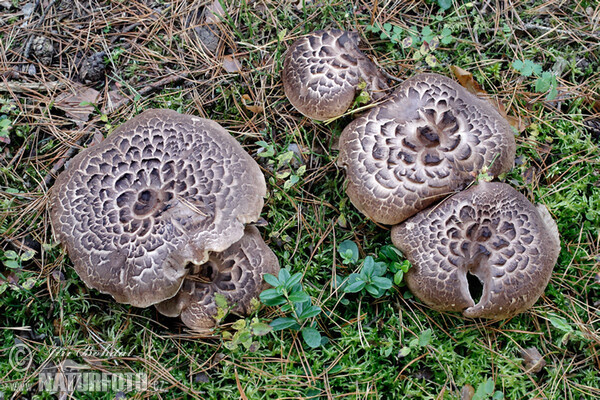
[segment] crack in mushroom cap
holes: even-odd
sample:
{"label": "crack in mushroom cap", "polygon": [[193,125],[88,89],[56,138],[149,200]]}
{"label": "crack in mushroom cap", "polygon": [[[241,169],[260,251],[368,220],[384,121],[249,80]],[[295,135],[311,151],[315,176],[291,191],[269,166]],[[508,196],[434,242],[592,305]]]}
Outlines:
{"label": "crack in mushroom cap", "polygon": [[204,263],[210,251],[223,251],[242,237],[245,224],[258,220],[263,205],[266,188],[265,180],[257,164],[225,129],[215,122],[169,110],[148,110],[117,128],[108,138],[78,154],[58,178],[51,194],[51,219],[55,236],[66,248],[77,273],[88,286],[112,295],[118,302],[146,307],[174,296],[180,288],[189,262]]}
{"label": "crack in mushroom cap", "polygon": [[366,82],[366,89],[374,101],[383,97],[388,87],[386,80],[375,64],[360,51],[358,47],[360,40],[358,33],[333,29],[316,31],[295,41],[287,52],[284,62],[282,77],[285,94],[297,110],[307,117],[318,120],[324,120],[340,116],[350,107],[358,90],[358,86],[361,81]]}
{"label": "crack in mushroom cap", "polygon": [[[449,198],[439,205],[423,211],[392,229],[392,241],[406,256],[413,265],[406,275],[406,282],[412,293],[425,303],[438,311],[462,311],[464,316],[497,319],[508,318],[525,310],[534,304],[541,295],[549,281],[560,250],[560,240],[556,224],[544,205],[535,206],[508,184],[483,182]],[[476,305],[469,291],[468,273],[474,275],[483,285],[482,296]]]}
{"label": "crack in mushroom cap", "polygon": [[471,94],[451,79],[435,74],[419,74],[403,82],[389,101],[373,108],[367,113],[347,126],[340,137],[339,163],[346,168],[348,196],[357,209],[374,221],[385,224],[397,224],[437,201],[444,196],[466,187],[483,168],[491,166],[488,172],[494,176],[512,169],[515,155],[515,141],[513,131],[508,122],[487,102]]}
{"label": "crack in mushroom cap", "polygon": [[277,275],[280,267],[277,258],[263,240],[257,228],[249,225],[246,229],[243,238],[221,253],[211,253],[207,262],[201,265],[194,265],[185,280],[178,294],[174,297],[156,305],[157,310],[164,315],[172,317],[180,316],[185,325],[194,330],[201,331],[213,328],[215,324],[214,317],[217,313],[217,306],[215,302],[215,294],[220,293],[227,299],[228,305],[233,305],[232,312],[241,315],[248,315],[251,311],[251,300],[258,297],[267,284],[263,282],[263,276],[267,273]]}

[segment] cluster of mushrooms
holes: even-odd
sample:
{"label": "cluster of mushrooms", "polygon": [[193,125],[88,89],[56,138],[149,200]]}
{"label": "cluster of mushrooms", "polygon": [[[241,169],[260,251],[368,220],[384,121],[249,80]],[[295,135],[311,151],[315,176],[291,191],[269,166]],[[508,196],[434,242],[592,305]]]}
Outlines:
{"label": "cluster of mushrooms", "polygon": [[[347,194],[355,207],[374,222],[393,226],[391,233],[393,242],[406,256],[413,266],[406,275],[407,287],[422,301],[436,310],[462,312],[464,316],[497,319],[508,318],[531,307],[542,294],[549,281],[560,250],[559,234],[555,222],[544,205],[535,206],[520,193],[505,183],[484,181],[474,184],[481,173],[495,177],[512,169],[515,156],[515,139],[511,126],[490,103],[473,95],[448,77],[430,73],[418,74],[406,80],[389,96],[387,81],[374,63],[359,50],[359,37],[356,33],[330,30],[315,32],[297,40],[290,48],[284,61],[283,82],[285,92],[291,103],[306,117],[325,121],[343,115],[352,104],[361,84],[377,103],[347,126],[341,134],[339,164],[345,168],[347,177]],[[477,279],[481,285],[481,297],[476,304],[470,289],[472,279]]]}
{"label": "cluster of mushrooms", "polygon": [[67,168],[59,176],[51,192],[51,220],[55,237],[65,246],[77,273],[88,286],[113,296],[116,301],[138,307],[155,306],[160,313],[170,317],[179,317],[190,329],[204,332],[214,326],[216,312],[215,293],[223,294],[232,312],[244,315],[250,311],[252,299],[257,297],[264,287],[263,278],[264,273],[278,274],[278,260],[262,239],[256,227],[250,224],[259,219],[266,194],[265,179],[258,165],[223,127],[212,121],[167,110],[148,110],[120,126],[105,140],[84,150],[71,160]]}
{"label": "cluster of mushrooms", "polygon": [[[302,114],[320,121],[340,116],[350,108],[361,85],[377,103],[345,128],[341,136],[339,162],[347,171],[347,194],[355,207],[375,222],[392,226],[392,241],[414,265],[405,276],[408,287],[418,298],[436,310],[462,312],[464,316],[500,319],[512,316],[532,306],[545,290],[561,246],[556,225],[544,205],[535,206],[506,183],[491,182],[473,183],[483,171],[494,177],[511,170],[515,155],[515,139],[510,125],[487,101],[479,99],[448,78],[435,74],[419,74],[403,82],[390,96],[387,80],[374,63],[359,50],[359,34],[337,30],[318,31],[296,41],[286,54],[282,79],[287,97]],[[278,274],[279,263],[252,223],[259,219],[266,194],[265,179],[257,164],[227,131],[215,122],[169,110],[148,110],[117,128],[107,139],[73,157],[51,192],[51,220],[55,237],[65,246],[78,275],[90,287],[113,296],[116,301],[138,307],[154,306],[162,315],[180,318],[192,330],[205,331],[214,327],[217,310],[215,294],[222,293],[234,313],[245,315],[251,311],[251,302],[264,288],[263,274]],[[482,283],[482,298],[475,304],[468,285],[473,276]]]}

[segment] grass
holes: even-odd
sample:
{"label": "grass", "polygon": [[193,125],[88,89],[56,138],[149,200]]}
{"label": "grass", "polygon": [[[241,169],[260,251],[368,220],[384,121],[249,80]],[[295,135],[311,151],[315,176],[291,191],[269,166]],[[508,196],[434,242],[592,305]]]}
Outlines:
{"label": "grass", "polygon": [[[126,397],[223,399],[328,398],[374,398],[457,399],[472,386],[476,398],[539,399],[594,399],[600,397],[600,154],[597,132],[587,127],[600,118],[600,9],[595,1],[552,2],[456,2],[444,12],[433,1],[350,2],[241,2],[224,6],[230,12],[219,24],[222,44],[216,57],[208,56],[193,43],[184,24],[194,6],[183,2],[94,2],[66,8],[59,2],[42,2],[26,27],[20,7],[3,10],[0,21],[0,118],[10,120],[10,128],[0,124],[11,144],[0,144],[0,258],[4,263],[0,288],[0,398],[52,398],[56,395],[38,390],[38,378],[45,368],[71,360],[98,372],[146,372],[151,389],[126,393]],[[367,294],[345,294],[348,304],[342,304],[331,277],[356,272],[355,266],[343,264],[336,247],[346,239],[357,243],[361,260],[390,243],[389,230],[367,220],[349,203],[343,188],[344,174],[336,165],[336,140],[351,116],[324,125],[303,118],[285,98],[279,76],[285,50],[298,36],[329,26],[358,31],[365,40],[362,48],[390,74],[403,79],[423,70],[450,75],[451,64],[467,70],[520,124],[516,167],[504,178],[531,200],[546,204],[559,225],[562,249],[549,286],[533,308],[511,320],[493,323],[432,311],[413,298],[405,287],[394,287],[388,295],[375,299]],[[152,107],[170,108],[216,120],[228,129],[262,165],[270,191],[262,214],[269,224],[260,230],[284,267],[303,274],[304,289],[323,311],[314,321],[328,343],[314,350],[306,346],[296,331],[284,330],[256,338],[258,348],[224,348],[221,331],[231,331],[232,318],[210,338],[189,334],[177,320],[161,317],[153,308],[141,309],[117,304],[109,297],[87,289],[71,268],[67,255],[52,240],[47,207],[48,189],[70,149],[83,147],[140,111]],[[108,52],[107,79],[92,86],[101,94],[89,121],[77,123],[55,104],[58,94],[73,86],[77,52]],[[36,65],[36,74],[10,72],[27,63],[22,54],[31,34],[49,36],[56,50],[52,66]],[[512,66],[516,60],[533,62],[557,76],[556,97],[536,90],[536,75],[527,76]],[[431,66],[414,43],[440,33],[451,33],[452,41],[429,51],[436,59]],[[535,346],[547,364],[538,374],[526,369],[519,351]],[[23,343],[34,358],[30,368],[16,371],[9,361],[11,350]],[[305,173],[276,159],[292,144],[303,150]],[[218,60],[230,54],[240,62],[241,71],[226,73]],[[266,322],[285,315],[276,307],[264,307],[256,316]],[[113,111],[105,106],[118,89],[130,99]],[[386,24],[402,29],[396,41],[372,29]],[[114,392],[75,392],[77,398],[114,398],[122,395]],[[260,140],[273,147],[273,157],[259,157]],[[149,85],[175,75],[171,83],[144,91]],[[295,173],[300,181],[288,188],[284,183]],[[413,35],[413,43],[403,47],[402,40]],[[36,251],[30,260],[26,251]]]}

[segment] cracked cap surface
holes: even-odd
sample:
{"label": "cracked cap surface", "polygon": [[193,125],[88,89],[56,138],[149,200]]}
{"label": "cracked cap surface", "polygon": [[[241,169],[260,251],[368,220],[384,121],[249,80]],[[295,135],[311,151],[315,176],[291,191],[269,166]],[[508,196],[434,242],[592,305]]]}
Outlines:
{"label": "cracked cap surface", "polygon": [[383,97],[388,87],[385,78],[374,63],[361,52],[358,47],[360,40],[359,35],[355,32],[349,32],[333,29],[316,31],[297,40],[289,49],[285,57],[282,75],[285,94],[297,110],[307,117],[318,120],[325,120],[342,115],[352,104],[356,95],[359,91],[358,86],[362,81],[366,84],[366,89],[370,94],[371,99],[377,100]]}
{"label": "cracked cap surface", "polygon": [[118,302],[145,307],[172,297],[178,292],[190,262],[201,264],[207,260],[209,252],[223,251],[242,237],[245,224],[258,220],[266,193],[265,180],[257,164],[228,132],[215,122],[169,110],[148,110],[122,125],[101,143],[84,150],[72,159],[65,171],[59,176],[51,192],[51,220],[55,236],[66,248],[77,273],[88,286],[112,295]]}
{"label": "cracked cap surface", "polygon": [[[481,182],[477,185],[455,195],[436,206],[423,211],[392,229],[392,241],[406,256],[413,265],[406,275],[406,282],[412,293],[429,306],[440,311],[461,311],[465,317],[499,319],[507,318],[524,311],[533,305],[542,294],[549,281],[560,250],[560,240],[556,224],[544,205],[535,206],[509,185],[502,183]],[[470,293],[467,273],[477,276],[483,287],[480,300],[476,305]]]}
{"label": "cracked cap surface", "polygon": [[339,164],[346,168],[348,196],[357,209],[374,221],[384,224],[397,224],[445,196],[466,187],[485,167],[489,167],[489,174],[496,176],[511,169],[514,162],[515,152],[515,139],[511,126],[487,101],[477,98],[451,79],[437,74],[419,74],[403,82],[389,101],[373,108],[345,128],[340,138]]}
{"label": "cracked cap surface", "polygon": [[278,275],[279,265],[277,258],[263,240],[257,228],[250,225],[246,227],[244,237],[224,251],[219,253],[211,253],[207,262],[200,265],[193,265],[178,294],[174,297],[156,305],[157,310],[163,314],[170,317],[180,316],[182,321],[191,329],[202,332],[211,329],[215,324],[214,317],[217,313],[217,306],[215,300],[215,294],[220,293],[226,298],[228,305],[232,307],[231,312],[240,315],[248,315],[251,311],[251,300],[258,297],[261,291],[268,285],[263,282],[263,275],[267,273]]}

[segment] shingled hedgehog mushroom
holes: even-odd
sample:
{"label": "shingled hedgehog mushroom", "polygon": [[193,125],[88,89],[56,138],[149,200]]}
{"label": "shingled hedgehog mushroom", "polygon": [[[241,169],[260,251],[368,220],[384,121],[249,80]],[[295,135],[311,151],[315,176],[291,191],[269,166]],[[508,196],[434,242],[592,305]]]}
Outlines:
{"label": "shingled hedgehog mushroom", "polygon": [[175,297],[156,305],[157,310],[166,316],[173,317],[180,316],[182,321],[191,329],[201,332],[212,328],[215,324],[214,318],[217,313],[217,306],[215,300],[215,294],[220,293],[226,298],[228,305],[232,306],[231,312],[243,315],[247,315],[251,311],[251,300],[257,298],[266,285],[263,281],[263,275],[267,273],[277,275],[279,270],[279,265],[276,257],[262,239],[256,227],[247,225],[243,238],[221,253],[211,253],[207,262],[201,265],[196,265],[185,279],[181,289]]}
{"label": "shingled hedgehog mushroom", "polygon": [[346,168],[347,178],[347,194],[356,208],[372,220],[384,224],[397,224],[452,192],[463,189],[487,166],[489,175],[496,176],[509,170],[513,165],[515,153],[515,141],[513,131],[509,124],[487,101],[477,98],[452,80],[440,75],[427,73],[417,75],[402,83],[390,100],[373,108],[345,128],[340,138],[339,164]]}
{"label": "shingled hedgehog mushroom", "polygon": [[[497,319],[507,318],[522,312],[534,304],[543,292],[549,281],[560,250],[560,240],[556,224],[544,205],[535,206],[522,195],[507,184],[483,182],[451,197],[435,207],[423,211],[392,229],[392,241],[407,257],[413,265],[406,275],[406,282],[412,293],[429,306],[439,311],[461,311],[464,316]],[[470,291],[478,286],[481,291],[480,301],[475,302]],[[482,287],[475,281],[469,284],[469,279],[478,279]]]}
{"label": "shingled hedgehog mushroom", "polygon": [[118,302],[144,307],[159,303],[176,295],[190,267],[206,263],[211,253],[224,251],[243,237],[245,225],[259,218],[266,192],[265,180],[257,164],[231,135],[215,122],[169,110],[148,110],[117,128],[106,140],[83,151],[74,157],[64,172],[59,176],[51,193],[51,220],[55,236],[66,248],[77,273],[88,286],[112,295]]}
{"label": "shingled hedgehog mushroom", "polygon": [[347,32],[336,29],[316,31],[295,41],[288,50],[284,62],[282,77],[285,94],[297,110],[307,117],[318,120],[325,120],[340,116],[351,106],[356,94],[360,92],[359,85],[363,81],[371,99],[377,100],[383,97],[388,87],[386,80],[375,64],[360,51],[358,47],[360,40],[359,35],[355,32]]}

